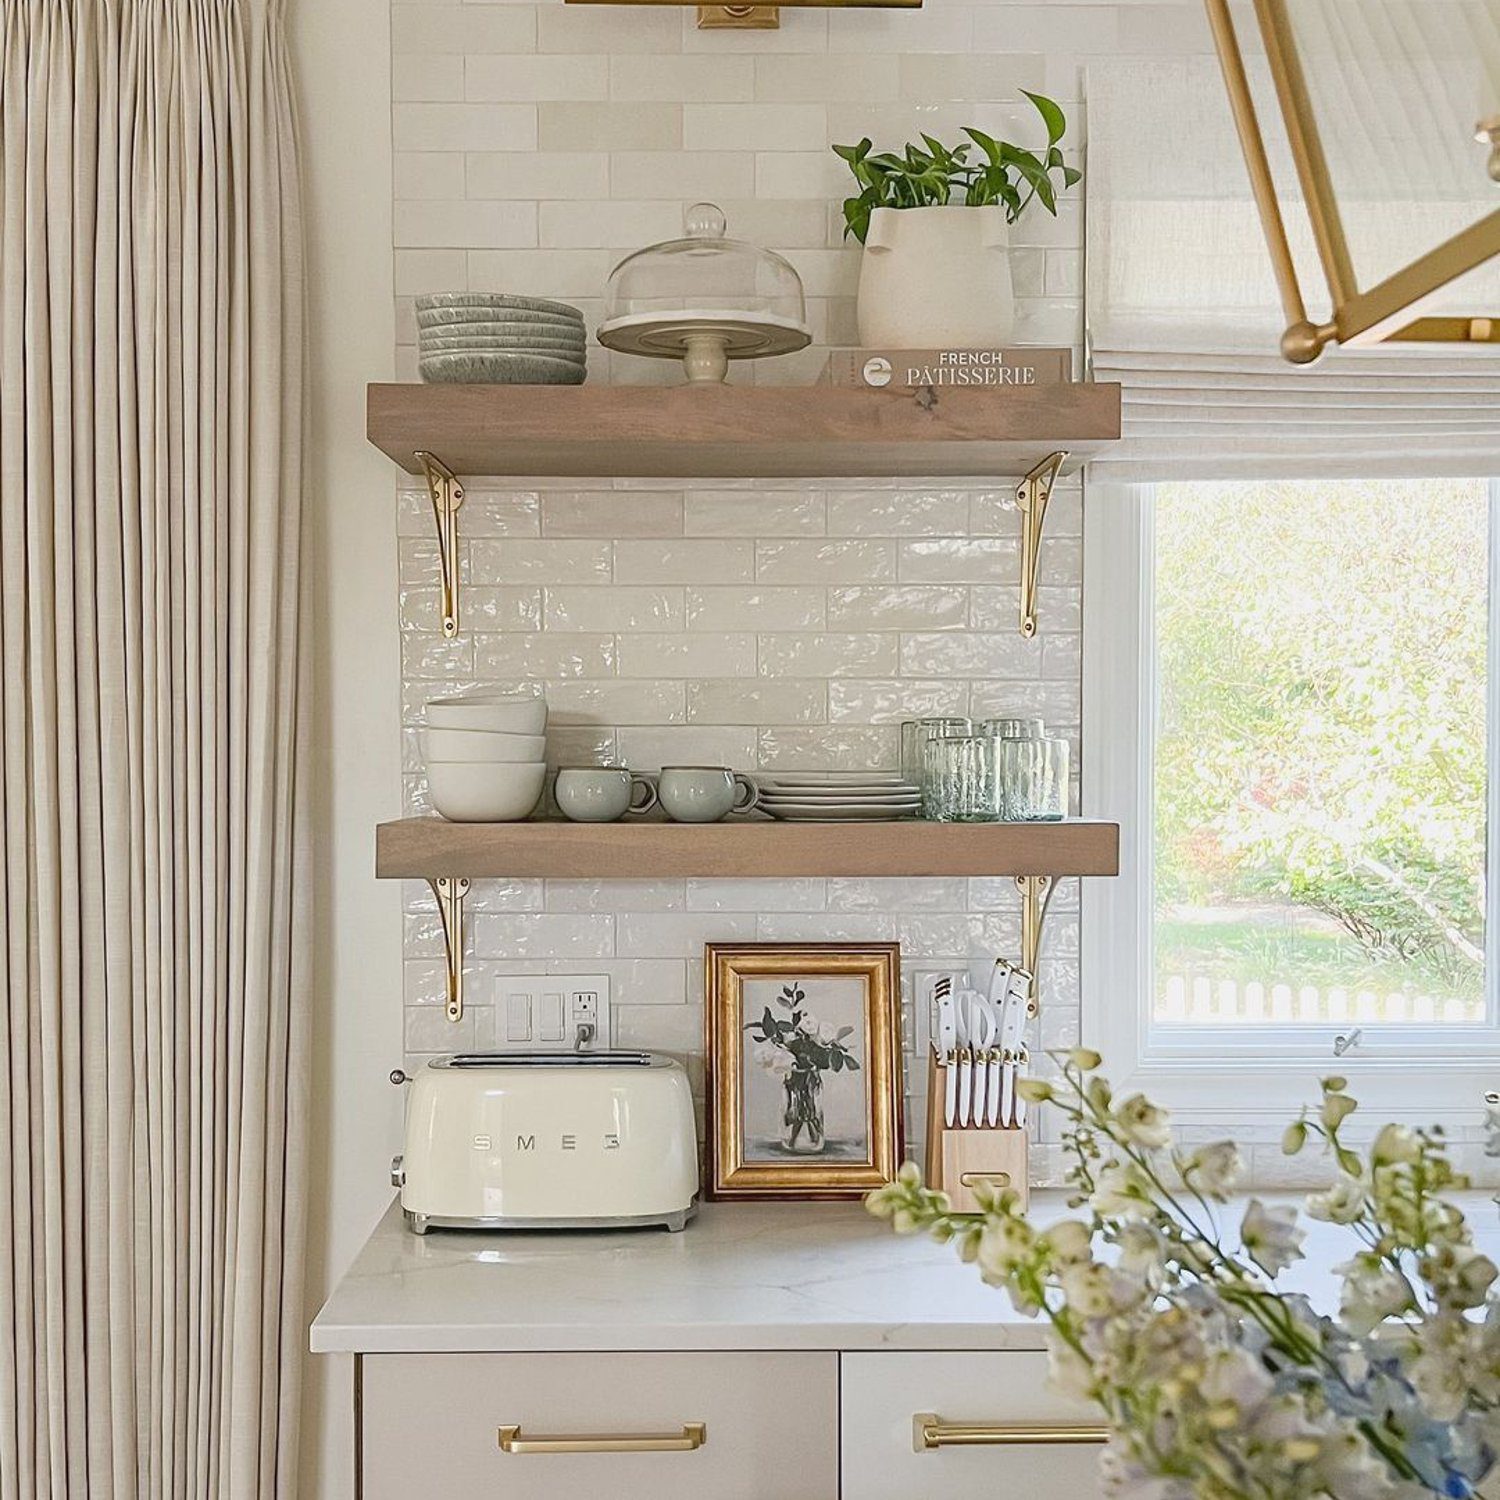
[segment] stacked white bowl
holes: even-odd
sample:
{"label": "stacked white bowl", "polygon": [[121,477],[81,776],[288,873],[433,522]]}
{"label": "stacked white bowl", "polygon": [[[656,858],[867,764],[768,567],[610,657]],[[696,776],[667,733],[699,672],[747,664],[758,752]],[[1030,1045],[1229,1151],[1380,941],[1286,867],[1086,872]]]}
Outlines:
{"label": "stacked white bowl", "polygon": [[586,329],[582,313],[571,305],[546,299],[495,293],[435,293],[416,298],[419,350],[419,373],[426,382],[578,385],[586,379]]}
{"label": "stacked white bowl", "polygon": [[540,801],[546,774],[545,750],[546,700],[539,693],[479,693],[428,701],[423,743],[431,802],[436,811],[448,820],[468,822],[507,822],[527,819]]}

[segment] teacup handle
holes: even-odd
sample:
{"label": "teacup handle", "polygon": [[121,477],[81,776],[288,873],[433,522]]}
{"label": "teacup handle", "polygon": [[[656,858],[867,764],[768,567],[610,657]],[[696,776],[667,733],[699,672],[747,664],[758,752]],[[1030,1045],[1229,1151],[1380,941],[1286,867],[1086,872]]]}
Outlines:
{"label": "teacup handle", "polygon": [[631,774],[631,800],[628,811],[632,814],[643,814],[652,810],[658,803],[658,794],[655,782],[652,778],[642,774]]}
{"label": "teacup handle", "polygon": [[735,773],[734,778],[736,789],[736,799],[731,810],[736,813],[749,812],[757,807],[760,801],[760,792],[755,782],[743,774]]}

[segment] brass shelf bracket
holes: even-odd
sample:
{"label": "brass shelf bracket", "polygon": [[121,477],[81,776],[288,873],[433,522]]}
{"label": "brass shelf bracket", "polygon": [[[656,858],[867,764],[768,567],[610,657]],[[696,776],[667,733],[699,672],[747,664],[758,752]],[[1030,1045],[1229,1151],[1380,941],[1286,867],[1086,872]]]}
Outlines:
{"label": "brass shelf bracket", "polygon": [[[1035,977],[1039,975],[1039,965],[1042,933],[1047,909],[1055,883],[1054,877],[1047,875],[1025,875],[1014,877],[1022,900],[1020,958],[1021,966]],[[1033,982],[1030,1011],[1033,1018],[1039,1013],[1039,984]]]}
{"label": "brass shelf bracket", "polygon": [[466,497],[462,485],[452,471],[430,452],[419,450],[414,455],[422,465],[437,534],[441,580],[442,633],[446,639],[456,637],[459,626],[459,585],[457,513]]}
{"label": "brass shelf bracket", "polygon": [[1068,455],[1066,451],[1057,451],[1050,454],[1033,468],[1017,486],[1016,497],[1022,520],[1022,558],[1020,608],[1020,634],[1030,640],[1037,635],[1037,594],[1041,542],[1046,512],[1055,482]]}
{"label": "brass shelf bracket", "polygon": [[465,877],[435,877],[428,881],[437,901],[444,942],[446,973],[446,1017],[451,1022],[458,1022],[463,1016],[463,919],[465,899],[471,882]]}

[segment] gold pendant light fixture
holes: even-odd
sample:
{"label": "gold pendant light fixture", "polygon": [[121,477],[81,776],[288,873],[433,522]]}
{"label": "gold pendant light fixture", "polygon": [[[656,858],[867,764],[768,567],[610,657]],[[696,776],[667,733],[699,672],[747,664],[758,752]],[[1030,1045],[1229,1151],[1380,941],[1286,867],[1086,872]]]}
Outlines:
{"label": "gold pendant light fixture", "polygon": [[[1229,0],[1204,0],[1287,324],[1280,343],[1284,357],[1294,363],[1310,363],[1331,343],[1347,347],[1397,343],[1500,346],[1500,306],[1437,316],[1422,309],[1445,288],[1500,254],[1500,206],[1398,270],[1364,289],[1357,282],[1343,219],[1313,105],[1307,73],[1288,10],[1288,0],[1253,0],[1253,9],[1311,233],[1331,303],[1331,317],[1319,324],[1308,315]],[[1474,127],[1476,140],[1491,147],[1487,157],[1475,151],[1475,182],[1500,181],[1500,112],[1490,111]]]}
{"label": "gold pendant light fixture", "polygon": [[701,29],[778,29],[780,24],[781,7],[828,9],[913,9],[921,7],[923,0],[779,0],[773,4],[735,3],[725,4],[704,4],[697,0],[564,0],[569,4],[629,4],[695,6],[698,13],[697,25]]}

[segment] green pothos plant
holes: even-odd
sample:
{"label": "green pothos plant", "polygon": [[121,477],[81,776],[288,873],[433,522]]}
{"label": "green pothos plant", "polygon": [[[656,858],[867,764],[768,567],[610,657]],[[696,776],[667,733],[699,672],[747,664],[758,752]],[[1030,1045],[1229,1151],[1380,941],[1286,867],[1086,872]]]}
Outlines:
{"label": "green pothos plant", "polygon": [[868,136],[855,145],[833,145],[834,152],[848,164],[860,191],[844,201],[845,233],[865,243],[871,212],[880,207],[899,209],[954,205],[977,207],[1002,205],[1011,224],[1035,201],[1055,215],[1059,192],[1081,180],[1080,170],[1065,164],[1060,144],[1067,128],[1064,112],[1053,99],[1022,90],[1039,113],[1047,133],[1047,143],[1039,153],[993,137],[973,126],[963,128],[969,140],[950,147],[924,132],[921,146],[909,142],[901,153],[875,151]]}

